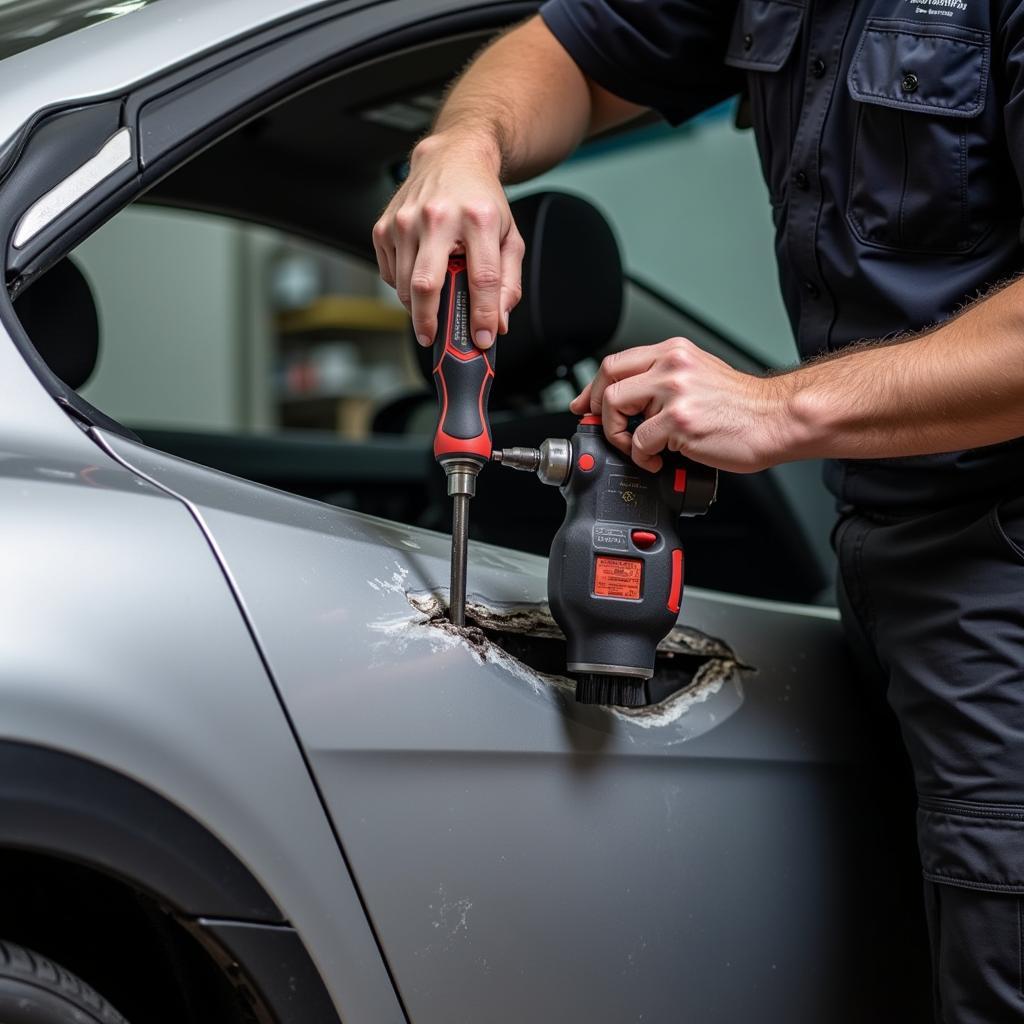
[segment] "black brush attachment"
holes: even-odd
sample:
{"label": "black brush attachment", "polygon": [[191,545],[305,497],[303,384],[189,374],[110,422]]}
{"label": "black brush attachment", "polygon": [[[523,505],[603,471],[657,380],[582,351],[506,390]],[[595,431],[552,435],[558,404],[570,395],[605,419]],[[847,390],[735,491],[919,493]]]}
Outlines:
{"label": "black brush attachment", "polygon": [[577,703],[623,707],[645,707],[648,703],[644,680],[633,677],[605,674],[587,673],[578,675],[576,679],[576,699]]}

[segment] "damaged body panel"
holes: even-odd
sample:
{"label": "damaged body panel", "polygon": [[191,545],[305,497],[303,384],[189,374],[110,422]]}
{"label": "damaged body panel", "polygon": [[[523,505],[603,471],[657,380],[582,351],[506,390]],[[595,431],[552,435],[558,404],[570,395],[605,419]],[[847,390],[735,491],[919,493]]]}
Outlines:
{"label": "damaged body panel", "polygon": [[[468,645],[480,662],[494,662],[527,679],[554,687],[569,695],[575,690],[575,681],[565,674],[566,658],[565,638],[546,604],[498,606],[481,601],[467,604],[467,627],[455,627],[446,617],[447,601],[433,592],[406,594],[410,604],[422,617],[382,623],[379,628],[394,635],[432,629]],[[730,679],[740,688],[737,672],[744,669],[726,643],[679,624],[659,643],[654,677],[647,685],[647,707],[606,709],[624,720],[650,727],[675,721],[689,707],[715,693]]]}
{"label": "damaged body panel", "polygon": [[849,995],[849,1017],[836,1015],[835,993],[853,973],[867,972],[884,936],[875,932],[875,908],[849,880],[882,872],[885,844],[865,826],[869,813],[864,778],[870,747],[834,611],[686,592],[680,624],[663,644],[651,707],[630,710],[578,705],[557,664],[558,633],[545,610],[546,560],[485,545],[471,545],[468,583],[470,628],[461,632],[440,620],[448,574],[448,538],[328,507],[211,472],[112,435],[102,435],[107,450],[156,485],[187,500],[220,556],[313,767],[397,988],[412,1021],[586,1021],[595,1024],[677,1020],[679,1007],[704,1024],[745,1019],[755,998],[763,1021],[868,1020],[871,985]]}

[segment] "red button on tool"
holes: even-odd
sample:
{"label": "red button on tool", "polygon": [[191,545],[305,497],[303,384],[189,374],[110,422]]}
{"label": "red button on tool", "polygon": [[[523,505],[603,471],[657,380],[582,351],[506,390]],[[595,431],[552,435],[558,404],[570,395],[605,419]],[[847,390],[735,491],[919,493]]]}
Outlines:
{"label": "red button on tool", "polygon": [[685,492],[686,488],[687,473],[685,468],[679,468],[675,470],[673,488],[675,492]]}
{"label": "red button on tool", "polygon": [[594,414],[587,414],[580,418],[579,423],[580,426],[600,426],[602,423],[601,416]]}
{"label": "red button on tool", "polygon": [[595,460],[593,456],[585,453],[580,456],[577,464],[579,469],[586,472],[591,471],[595,465]]}
{"label": "red button on tool", "polygon": [[646,550],[652,546],[657,542],[658,538],[657,534],[648,531],[634,530],[631,535],[634,545],[642,550]]}

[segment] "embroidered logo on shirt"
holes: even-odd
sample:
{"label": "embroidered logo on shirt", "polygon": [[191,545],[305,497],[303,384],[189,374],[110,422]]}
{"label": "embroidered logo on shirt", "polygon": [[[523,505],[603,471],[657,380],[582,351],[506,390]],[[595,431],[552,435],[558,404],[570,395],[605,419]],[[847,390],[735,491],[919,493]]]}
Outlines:
{"label": "embroidered logo on shirt", "polygon": [[914,14],[932,16],[953,17],[954,13],[967,10],[966,0],[904,0],[914,7]]}

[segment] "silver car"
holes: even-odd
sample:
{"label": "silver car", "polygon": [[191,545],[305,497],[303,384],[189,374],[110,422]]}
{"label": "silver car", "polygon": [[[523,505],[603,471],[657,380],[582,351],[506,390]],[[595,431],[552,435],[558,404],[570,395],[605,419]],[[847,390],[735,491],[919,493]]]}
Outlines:
{"label": "silver car", "polygon": [[[400,310],[374,284],[370,229],[449,78],[491,35],[536,9],[522,0],[28,0],[0,5],[0,204],[7,289],[0,301],[0,878],[0,1020],[7,1022],[502,1024],[515,1022],[836,1024],[923,1019],[913,838],[898,799],[903,778],[879,695],[862,691],[830,603],[829,504],[812,465],[723,480],[718,506],[686,531],[688,577],[680,623],[663,645],[645,709],[578,706],[564,672],[564,643],[546,609],[544,552],[562,513],[559,495],[526,477],[486,470],[474,506],[469,572],[471,630],[456,632],[444,620],[449,547],[442,479],[429,454],[434,401]],[[720,115],[673,133],[653,125],[591,143],[567,169],[516,192],[516,215],[529,247],[526,298],[500,348],[493,418],[498,443],[527,444],[573,431],[564,398],[606,350],[683,333],[747,369],[773,361],[730,340],[729,327],[765,338],[781,324],[765,274],[767,220],[753,176],[718,208],[703,167],[748,180],[750,144]],[[682,220],[653,185],[657,163],[681,176]],[[729,216],[745,232],[715,258]]]}

